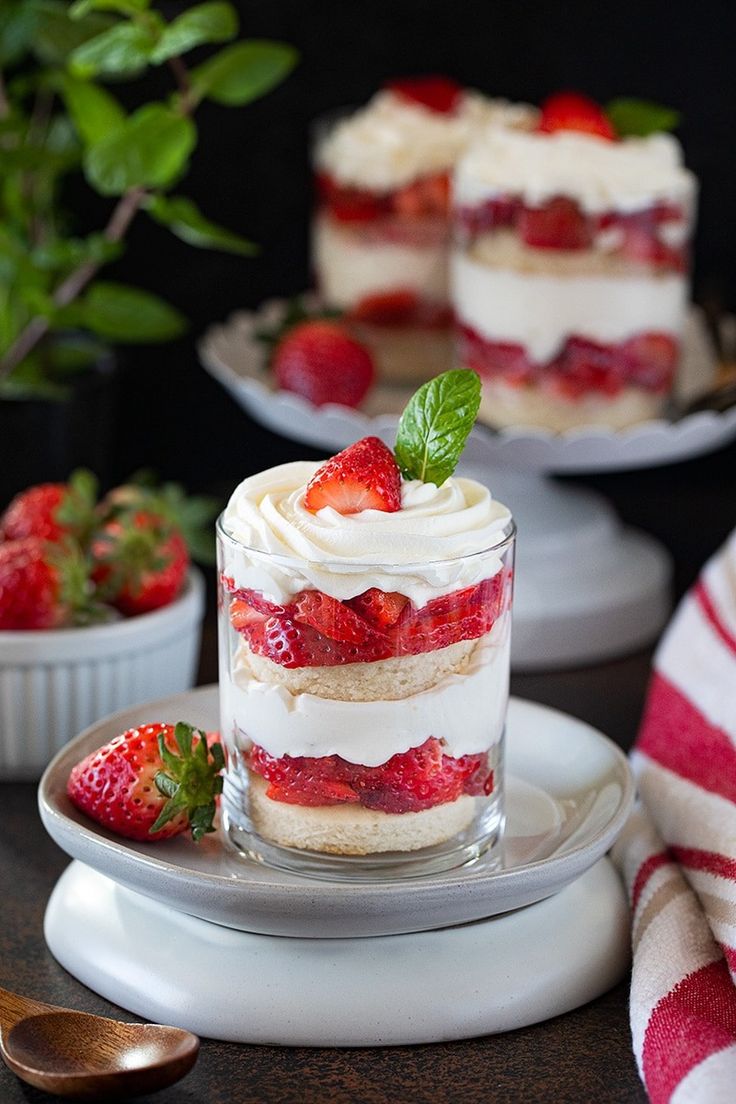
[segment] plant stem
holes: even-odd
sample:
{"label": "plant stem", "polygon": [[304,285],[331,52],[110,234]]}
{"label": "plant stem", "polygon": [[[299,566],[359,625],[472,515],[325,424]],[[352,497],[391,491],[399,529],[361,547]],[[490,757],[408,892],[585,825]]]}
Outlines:
{"label": "plant stem", "polygon": [[9,117],[10,112],[10,105],[8,100],[2,71],[0,71],[0,119]]}
{"label": "plant stem", "polygon": [[[30,320],[0,360],[0,382],[8,377],[35,348],[50,330],[51,322],[47,318],[36,316]],[[103,232],[105,238],[112,243],[122,239],[141,205],[146,193],[144,187],[135,187],[126,192],[118,201]],[[62,308],[72,302],[93,278],[101,266],[101,262],[86,261],[68,275],[56,289],[53,295],[53,303]],[[189,101],[191,86],[188,69],[180,56],[169,58],[169,66],[175,77],[182,97],[182,112],[186,115],[191,113],[192,105]],[[0,118],[10,110],[0,71]]]}
{"label": "plant stem", "polygon": [[[28,355],[50,330],[50,319],[38,316],[32,319],[11,346],[0,362],[0,380],[7,377]],[[145,195],[145,189],[141,187],[132,188],[120,198],[113,211],[103,234],[108,241],[117,242],[121,240],[138,210]],[[100,269],[100,262],[87,261],[76,268],[57,288],[53,297],[54,304],[60,308],[66,306],[74,300]]]}

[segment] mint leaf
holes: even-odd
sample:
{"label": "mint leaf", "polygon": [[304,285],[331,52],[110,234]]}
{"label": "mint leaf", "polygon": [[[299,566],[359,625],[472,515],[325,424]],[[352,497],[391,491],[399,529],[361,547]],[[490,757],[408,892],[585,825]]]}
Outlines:
{"label": "mint leaf", "polygon": [[104,89],[94,83],[76,78],[66,73],[62,79],[61,90],[67,108],[78,134],[84,143],[91,144],[101,140],[121,127],[126,119],[125,112],[114,97]]}
{"label": "mint leaf", "polygon": [[403,413],[398,426],[395,450],[396,459],[404,477],[440,485],[453,474],[478,412],[481,392],[480,378],[473,370],[455,368],[428,381],[412,396]]}
{"label": "mint leaf", "polygon": [[173,184],[186,170],[189,157],[196,144],[196,130],[191,120],[180,115],[164,104],[148,103],[141,107],[110,133],[87,148],[84,157],[84,170],[89,183],[102,195],[121,195],[131,187],[166,188]]}
{"label": "mint leaf", "polygon": [[197,100],[206,97],[225,106],[240,106],[251,102],[267,93],[284,79],[296,64],[298,55],[293,47],[279,42],[264,40],[245,40],[226,47],[191,72],[192,88]]}
{"label": "mint leaf", "polygon": [[237,35],[239,23],[237,12],[230,3],[219,0],[210,0],[184,12],[165,28],[151,55],[151,61],[157,65],[172,57],[186,52],[202,44],[217,43],[230,40]]}
{"label": "mint leaf", "polygon": [[133,23],[117,23],[112,27],[77,47],[71,55],[70,63],[72,74],[82,78],[88,78],[97,75],[117,77],[130,77],[139,75],[148,65],[154,44],[154,40],[147,29]]}
{"label": "mint leaf", "polygon": [[79,314],[79,321],[88,329],[108,340],[133,343],[167,341],[180,335],[186,329],[186,321],[180,313],[164,300],[140,289],[106,281],[95,281],[80,301],[72,306]]}
{"label": "mint leaf", "polygon": [[182,196],[169,196],[157,195],[149,199],[146,204],[146,210],[153,219],[166,226],[180,239],[196,247],[219,249],[228,252],[246,256],[255,254],[258,250],[253,243],[207,219],[190,199]]}
{"label": "mint leaf", "polygon": [[616,98],[606,106],[605,111],[619,137],[645,137],[657,132],[674,130],[679,125],[680,113],[674,109],[649,101],[632,98]]}

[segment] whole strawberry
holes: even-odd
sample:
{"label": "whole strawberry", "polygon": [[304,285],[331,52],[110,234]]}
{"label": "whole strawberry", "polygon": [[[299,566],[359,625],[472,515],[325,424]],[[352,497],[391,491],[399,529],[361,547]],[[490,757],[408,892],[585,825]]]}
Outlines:
{"label": "whole strawberry", "polygon": [[37,537],[28,537],[24,539],[7,541],[0,544],[0,629],[34,630],[51,629],[72,624],[83,624],[96,619],[99,609],[92,600],[87,563],[78,548],[70,541],[57,545]]}
{"label": "whole strawberry", "polygon": [[134,840],[151,841],[171,838],[190,829],[195,842],[212,830],[217,796],[222,790],[223,749],[219,743],[208,743],[207,734],[180,721],[177,725],[154,723],[132,728],[89,755],[71,770],[67,784],[67,794],[74,805],[89,817],[115,833]]}
{"label": "whole strawberry", "polygon": [[56,542],[70,534],[82,543],[86,542],[95,523],[95,511],[97,484],[95,477],[84,469],[74,472],[67,483],[45,483],[28,488],[15,497],[0,518],[0,532],[5,540],[15,540],[33,536]]}
{"label": "whole strawberry", "polygon": [[186,541],[176,525],[159,516],[143,511],[134,511],[109,520],[92,540],[91,553],[94,564],[93,577],[105,599],[126,616],[133,616],[160,608],[174,601],[181,591],[186,578],[190,562]]}
{"label": "whole strawberry", "polygon": [[333,403],[354,407],[359,405],[373,383],[375,372],[372,358],[366,347],[350,336],[342,326],[333,321],[319,319],[303,322],[293,327],[276,346],[271,364],[278,386],[282,389],[300,394],[316,406]]}

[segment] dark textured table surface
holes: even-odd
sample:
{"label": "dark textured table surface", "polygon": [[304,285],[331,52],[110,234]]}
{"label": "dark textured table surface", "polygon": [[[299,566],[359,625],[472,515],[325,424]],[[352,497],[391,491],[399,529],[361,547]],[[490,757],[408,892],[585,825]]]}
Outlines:
{"label": "dark textured table surface", "polygon": [[[503,1035],[436,1045],[374,1049],[323,1049],[241,1046],[205,1041],[196,1067],[183,1082],[150,1098],[162,1104],[285,1104],[436,1104],[459,1101],[469,1104],[641,1104],[646,1100],[631,1053],[627,1002],[627,981],[591,1004],[545,1023]],[[0,985],[43,1000],[125,1018],[131,1018],[78,983],[55,963],[44,944],[42,925],[47,897],[68,859],[45,834],[36,813],[34,785],[0,785]],[[718,454],[672,468],[585,480],[611,497],[625,521],[643,526],[664,541],[674,554],[676,590],[681,593],[735,522],[736,446]],[[515,676],[512,692],[567,711],[595,725],[627,749],[634,739],[646,689],[651,654],[643,653],[591,668],[548,674]],[[44,1101],[50,1098],[21,1084],[0,1064],[0,1104]],[[199,680],[208,683],[216,678],[212,593]]]}

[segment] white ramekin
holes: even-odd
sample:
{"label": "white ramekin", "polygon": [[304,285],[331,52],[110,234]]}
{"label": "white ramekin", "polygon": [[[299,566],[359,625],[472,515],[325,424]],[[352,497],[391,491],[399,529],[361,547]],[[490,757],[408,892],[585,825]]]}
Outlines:
{"label": "white ramekin", "polygon": [[54,754],[78,732],[111,712],[190,689],[195,682],[204,610],[204,581],[199,571],[191,570],[184,592],[175,602],[160,610],[105,625],[49,631],[0,631],[0,779],[37,779]]}

